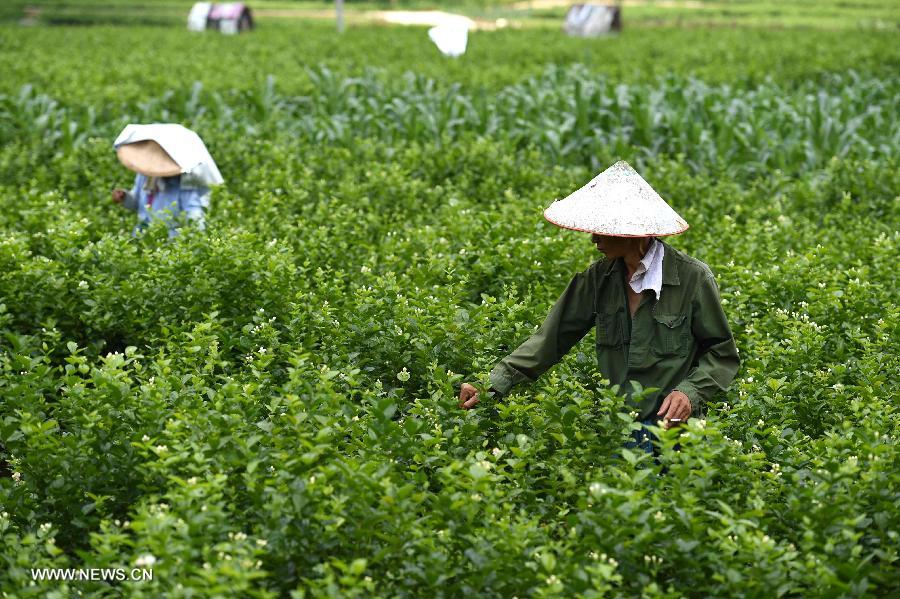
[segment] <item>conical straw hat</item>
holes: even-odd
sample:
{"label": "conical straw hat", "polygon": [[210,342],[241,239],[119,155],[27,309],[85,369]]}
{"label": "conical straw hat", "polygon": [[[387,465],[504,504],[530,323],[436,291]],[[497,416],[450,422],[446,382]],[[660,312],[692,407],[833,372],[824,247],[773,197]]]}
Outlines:
{"label": "conical straw hat", "polygon": [[[153,150],[156,162],[148,163],[149,156],[140,156],[140,163],[133,159],[130,163],[123,161],[128,167],[141,172],[152,170],[157,173],[188,173],[206,185],[218,185],[224,182],[216,164],[199,135],[193,131],[179,124],[169,123],[155,123],[151,124],[128,124],[112,144],[122,158],[121,149],[127,147],[144,148]],[[153,145],[141,146],[138,142],[153,141]],[[172,167],[172,161],[179,167],[177,172]],[[160,151],[165,154],[164,160],[160,155]],[[127,155],[132,150],[125,150]]]}
{"label": "conical straw hat", "polygon": [[144,140],[120,145],[116,150],[118,158],[122,164],[131,170],[150,177],[164,177],[182,174],[182,169],[156,141],[150,140]]}
{"label": "conical straw hat", "polygon": [[612,236],[635,237],[675,235],[684,232],[689,226],[626,161],[619,161],[598,175],[586,185],[562,200],[555,201],[544,212],[545,219],[563,228]]}

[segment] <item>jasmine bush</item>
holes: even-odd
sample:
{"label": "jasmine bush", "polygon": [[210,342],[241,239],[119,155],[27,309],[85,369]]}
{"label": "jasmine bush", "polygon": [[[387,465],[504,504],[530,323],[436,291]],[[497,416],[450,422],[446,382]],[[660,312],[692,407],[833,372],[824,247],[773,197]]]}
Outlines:
{"label": "jasmine bush", "polygon": [[[862,596],[898,593],[898,312],[897,76],[835,73],[813,83],[713,83],[679,74],[627,84],[580,66],[551,67],[494,90],[412,73],[395,80],[379,70],[352,77],[321,64],[306,71],[306,92],[279,91],[280,80],[230,91],[176,82],[157,96],[116,100],[84,88],[77,97],[56,97],[19,75],[17,90],[0,98],[0,453],[10,473],[0,479],[0,589],[9,596],[334,596]],[[620,156],[640,163],[644,175],[693,226],[672,243],[711,264],[744,361],[738,381],[680,434],[661,431],[661,463],[622,448],[633,422],[622,401],[596,371],[590,335],[538,383],[469,413],[456,408],[455,387],[465,378],[485,382],[489,367],[533,330],[570,276],[598,257],[584,236],[543,223],[541,209]],[[183,121],[204,135],[228,182],[214,193],[207,233],[186,231],[170,242],[162,226],[133,239],[129,215],[110,204],[107,190],[130,179],[109,146],[124,121]],[[136,567],[153,566],[153,582],[32,583],[31,567]]]}

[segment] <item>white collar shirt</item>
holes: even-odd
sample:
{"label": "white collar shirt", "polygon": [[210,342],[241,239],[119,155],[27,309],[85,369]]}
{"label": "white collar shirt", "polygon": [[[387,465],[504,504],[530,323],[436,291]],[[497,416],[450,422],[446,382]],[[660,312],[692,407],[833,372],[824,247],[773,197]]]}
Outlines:
{"label": "white collar shirt", "polygon": [[659,300],[662,287],[662,269],[664,253],[664,246],[655,238],[653,238],[649,247],[630,280],[629,284],[632,290],[636,293],[641,293],[645,290],[649,289],[654,291],[657,300]]}

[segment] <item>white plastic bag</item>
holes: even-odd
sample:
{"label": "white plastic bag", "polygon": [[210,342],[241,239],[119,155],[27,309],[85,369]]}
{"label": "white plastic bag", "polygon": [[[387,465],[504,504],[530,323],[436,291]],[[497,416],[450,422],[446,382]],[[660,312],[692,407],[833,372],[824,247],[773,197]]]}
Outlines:
{"label": "white plastic bag", "polygon": [[428,30],[428,36],[434,43],[444,56],[458,57],[465,53],[467,45],[468,31],[468,25],[463,23],[452,23],[435,26]]}

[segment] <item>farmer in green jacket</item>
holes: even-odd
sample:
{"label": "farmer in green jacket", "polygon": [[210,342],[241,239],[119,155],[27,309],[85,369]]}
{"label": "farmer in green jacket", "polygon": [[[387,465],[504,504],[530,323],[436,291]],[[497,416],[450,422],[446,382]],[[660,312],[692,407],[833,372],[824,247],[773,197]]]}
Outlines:
{"label": "farmer in green jacket", "polygon": [[[533,381],[560,360],[591,328],[596,328],[596,353],[600,372],[628,396],[633,392],[632,381],[660,390],[632,401],[645,428],[661,419],[667,427],[699,414],[702,404],[715,393],[727,389],[739,367],[738,353],[721,302],[713,275],[707,265],[660,241],[658,237],[682,233],[689,226],[627,162],[621,160],[565,199],[553,203],[544,213],[546,219],[560,227],[592,233],[591,240],[606,257],[575,276],[538,330],[490,372],[491,391],[502,397],[521,381]],[[476,387],[466,383],[460,388],[459,407],[469,410],[480,401]],[[634,442],[652,453],[649,430],[635,431]]]}

